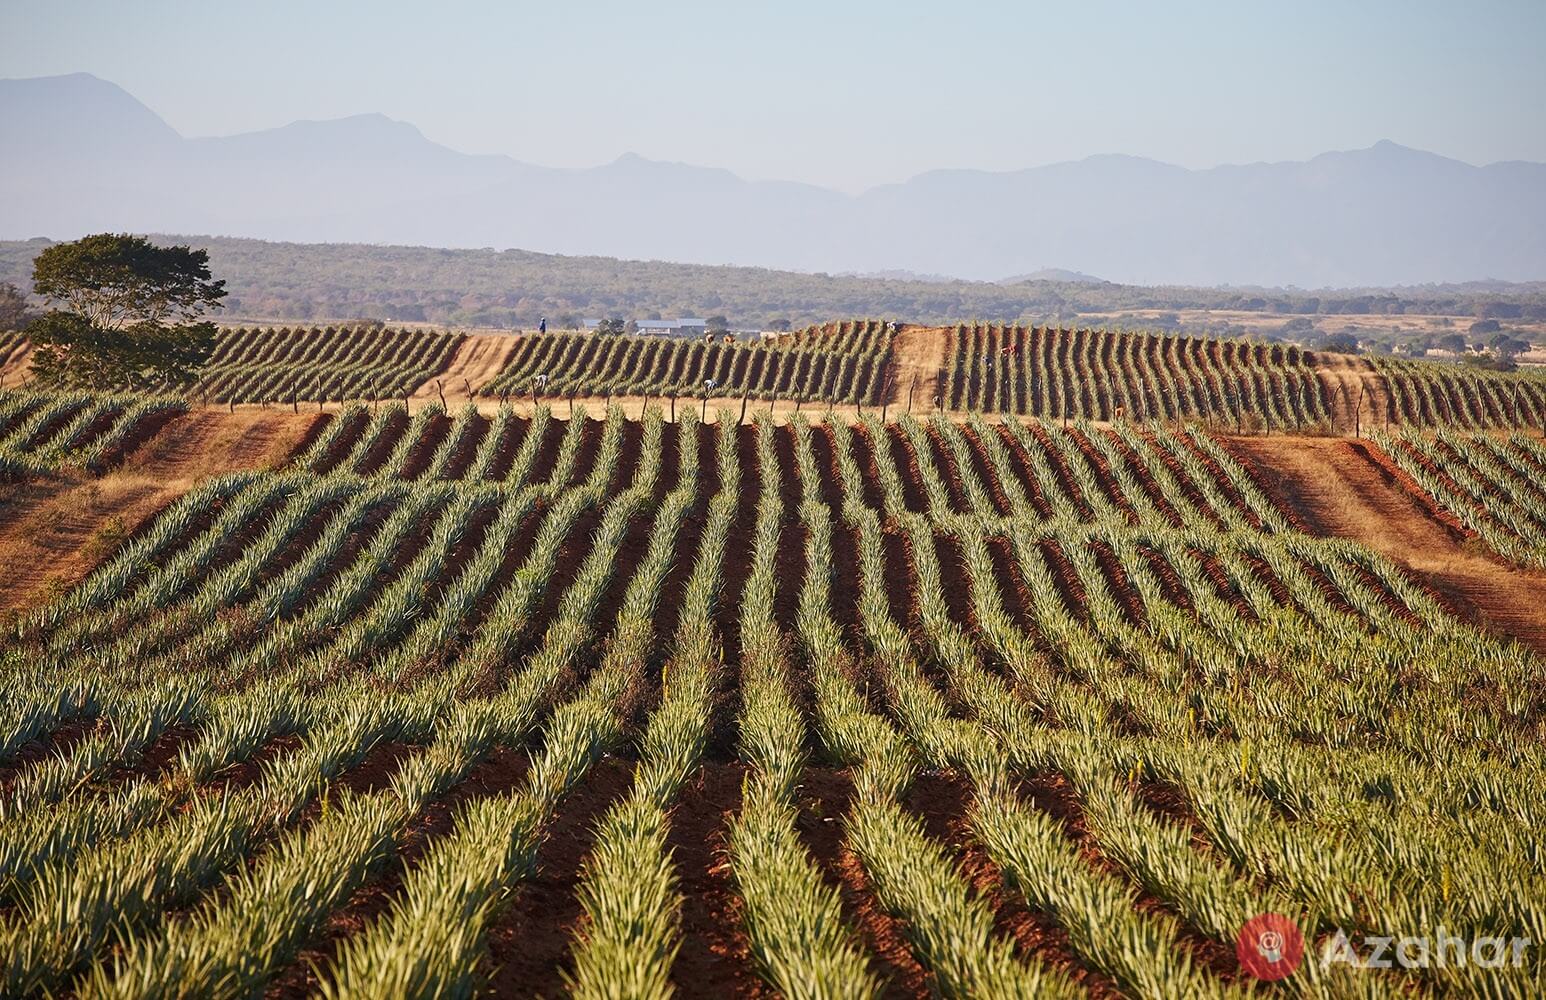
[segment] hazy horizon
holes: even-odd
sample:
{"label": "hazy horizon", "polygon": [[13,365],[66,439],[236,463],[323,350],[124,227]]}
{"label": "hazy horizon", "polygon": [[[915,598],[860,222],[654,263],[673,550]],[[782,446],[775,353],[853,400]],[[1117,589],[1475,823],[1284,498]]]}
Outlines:
{"label": "hazy horizon", "polygon": [[851,5],[836,13],[787,4],[773,12],[686,3],[651,9],[604,3],[578,12],[527,4],[456,3],[433,12],[403,3],[309,6],[284,1],[256,9],[188,4],[38,3],[25,0],[0,9],[0,77],[19,78],[87,72],[125,88],[186,137],[222,136],[365,113],[414,124],[429,140],[462,152],[503,154],[528,164],[593,167],[632,152],[648,159],[725,168],[746,179],[795,181],[855,193],[939,169],[1011,171],[1112,153],[1194,168],[1307,160],[1327,150],[1357,150],[1384,139],[1476,165],[1515,160],[1546,161],[1546,129],[1531,125],[1546,87],[1546,68],[1532,53],[1546,29],[1546,5],[1497,1],[1462,10],[1437,4],[1300,5],[1291,9],[1105,4],[1071,9],[1064,5]]}

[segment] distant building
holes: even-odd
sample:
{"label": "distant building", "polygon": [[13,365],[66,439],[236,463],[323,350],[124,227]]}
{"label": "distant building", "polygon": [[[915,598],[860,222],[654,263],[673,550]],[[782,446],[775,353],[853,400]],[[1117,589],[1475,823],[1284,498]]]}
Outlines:
{"label": "distant building", "polygon": [[707,331],[707,320],[702,318],[679,318],[672,320],[639,320],[636,325],[640,334],[677,337],[692,337],[701,336]]}

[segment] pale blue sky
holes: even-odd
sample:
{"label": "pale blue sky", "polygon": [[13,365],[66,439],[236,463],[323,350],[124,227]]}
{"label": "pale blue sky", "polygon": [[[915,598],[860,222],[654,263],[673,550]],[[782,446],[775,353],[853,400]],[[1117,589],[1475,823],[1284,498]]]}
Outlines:
{"label": "pale blue sky", "polygon": [[1012,169],[1108,152],[1142,155],[1190,166],[1302,158],[1330,149],[1362,148],[1384,137],[1475,163],[1546,156],[1546,0],[1262,2],[805,2],[439,2],[0,0],[0,78],[87,71],[124,86],[186,136],[217,135],[364,112],[380,112],[418,125],[429,138],[465,152],[499,152],[542,165],[593,165],[623,153],[727,167],[747,177],[801,180],[853,191],[941,167]]}

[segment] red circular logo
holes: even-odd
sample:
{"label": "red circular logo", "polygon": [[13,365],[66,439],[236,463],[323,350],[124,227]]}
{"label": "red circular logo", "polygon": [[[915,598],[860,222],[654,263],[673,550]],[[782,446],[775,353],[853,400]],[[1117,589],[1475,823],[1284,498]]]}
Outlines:
{"label": "red circular logo", "polygon": [[1304,954],[1304,940],[1301,931],[1291,919],[1276,913],[1263,913],[1248,920],[1242,928],[1237,939],[1237,957],[1242,969],[1261,980],[1274,981],[1288,977],[1298,966]]}

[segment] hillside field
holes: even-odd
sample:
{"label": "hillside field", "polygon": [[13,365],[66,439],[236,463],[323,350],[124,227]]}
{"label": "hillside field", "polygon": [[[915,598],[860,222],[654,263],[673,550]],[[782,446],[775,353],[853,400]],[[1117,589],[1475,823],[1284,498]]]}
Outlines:
{"label": "hillside field", "polygon": [[[755,344],[344,329],[231,331],[201,383],[180,396],[129,397],[23,389],[27,345],[0,343],[0,957],[0,996],[1169,997],[1541,996],[1546,986],[1546,696],[1546,379],[1218,340],[980,324],[933,328],[850,320]],[[1335,957],[1337,940],[1438,933],[1505,942],[1504,958],[1368,969]],[[1267,980],[1248,925],[1271,912],[1305,953]]]}

